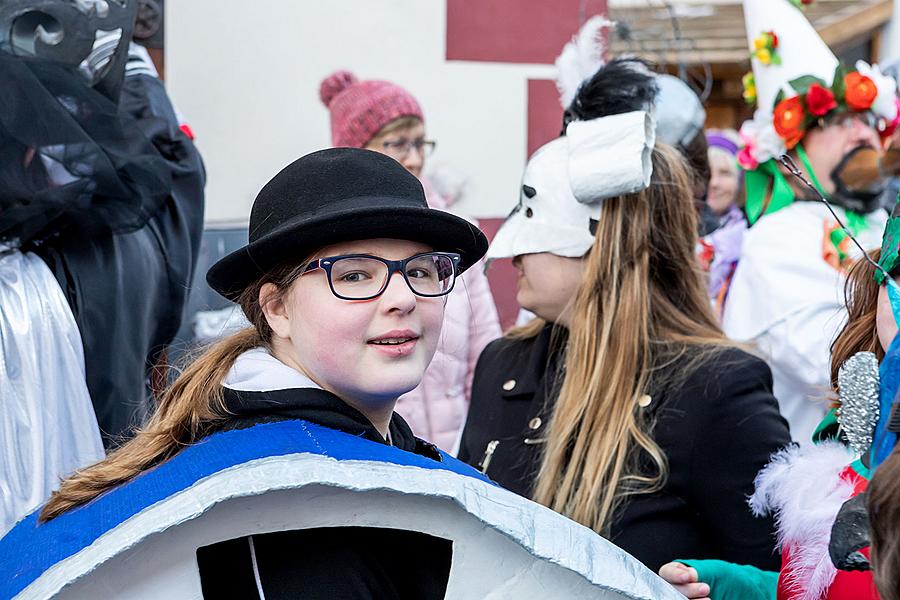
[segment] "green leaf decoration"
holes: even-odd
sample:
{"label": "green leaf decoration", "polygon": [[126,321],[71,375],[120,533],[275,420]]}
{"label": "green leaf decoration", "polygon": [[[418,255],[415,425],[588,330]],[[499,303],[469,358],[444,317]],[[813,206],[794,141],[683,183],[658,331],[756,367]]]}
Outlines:
{"label": "green leaf decoration", "polygon": [[844,79],[847,73],[847,69],[840,62],[835,70],[833,83],[832,86],[832,92],[837,102],[842,104],[845,100],[845,84]]}
{"label": "green leaf decoration", "polygon": [[[894,207],[891,215],[887,222],[883,238],[881,250],[881,254],[878,264],[882,266],[886,272],[890,272],[896,268],[900,262],[900,216],[898,216],[900,205],[900,195],[898,195],[897,203]],[[875,272],[874,277],[877,283],[882,284],[884,281],[884,275],[880,270]]]}
{"label": "green leaf decoration", "polygon": [[[896,268],[898,263],[898,240],[900,240],[900,218],[892,217],[888,221],[884,235],[882,247],[882,254],[879,263],[885,270],[889,272]],[[882,280],[877,283],[883,283],[884,275],[880,271],[875,273],[876,280]]]}
{"label": "green leaf decoration", "polygon": [[[818,121],[819,117],[817,117],[808,112],[808,110],[805,110],[804,122],[803,123],[803,131],[807,131],[816,125]],[[803,101],[804,106],[806,106],[806,101],[804,96]]]}
{"label": "green leaf decoration", "polygon": [[834,249],[838,258],[838,263],[842,265],[847,261],[848,255],[842,248],[842,242],[848,237],[846,233],[843,229],[834,229],[829,235],[829,241]]}
{"label": "green leaf decoration", "polygon": [[776,96],[774,103],[774,106],[777,106],[781,101],[785,99],[785,93],[783,89],[781,89]]}
{"label": "green leaf decoration", "polygon": [[800,95],[805,94],[813,83],[816,83],[824,87],[828,87],[823,80],[817,77],[810,75],[805,75],[789,81],[790,86]]}

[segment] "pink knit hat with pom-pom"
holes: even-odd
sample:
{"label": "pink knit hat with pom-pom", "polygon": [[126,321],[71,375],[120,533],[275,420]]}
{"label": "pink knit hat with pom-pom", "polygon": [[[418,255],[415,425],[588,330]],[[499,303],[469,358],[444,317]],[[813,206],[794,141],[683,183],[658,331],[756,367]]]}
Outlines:
{"label": "pink knit hat with pom-pom", "polygon": [[320,98],[330,112],[331,122],[332,145],[336,147],[363,147],[387,124],[401,117],[412,116],[424,121],[423,113],[416,99],[405,89],[391,82],[377,80],[359,81],[353,73],[344,70],[335,72],[323,80],[320,86]]}

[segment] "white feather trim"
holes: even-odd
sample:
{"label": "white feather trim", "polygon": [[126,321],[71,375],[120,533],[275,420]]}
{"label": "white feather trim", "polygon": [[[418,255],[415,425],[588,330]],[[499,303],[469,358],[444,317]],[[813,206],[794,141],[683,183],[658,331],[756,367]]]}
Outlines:
{"label": "white feather trim", "polygon": [[778,534],[778,548],[790,551],[790,562],[782,573],[786,585],[798,600],[820,600],[836,576],[837,570],[832,563],[828,551],[832,526],[841,507],[852,495],[853,484],[841,478],[840,474],[854,459],[845,446],[836,442],[828,442],[808,447],[792,446],[777,453],[755,479],[756,490],[749,500],[750,507],[757,516],[771,514],[775,515]]}
{"label": "white feather trim", "polygon": [[555,62],[557,69],[556,83],[560,96],[560,101],[564,109],[570,105],[582,83],[594,75],[604,64],[603,55],[606,48],[600,31],[614,23],[602,16],[594,16],[585,23],[577,34],[565,46]]}

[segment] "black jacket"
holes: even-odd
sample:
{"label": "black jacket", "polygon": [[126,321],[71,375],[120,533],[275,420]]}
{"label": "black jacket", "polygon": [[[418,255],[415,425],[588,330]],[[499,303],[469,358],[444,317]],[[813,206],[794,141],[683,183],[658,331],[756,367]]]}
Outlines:
{"label": "black jacket", "polygon": [[[788,427],[773,396],[771,373],[765,362],[737,349],[726,349],[710,357],[675,388],[650,390],[652,401],[646,409],[653,424],[652,435],[668,459],[669,474],[663,489],[656,493],[636,496],[621,507],[612,523],[610,539],[654,570],[675,558],[716,558],[772,570],[780,569],[780,558],[775,551],[773,520],[754,518],[746,504],[757,472],[767,464],[771,455],[791,442]],[[470,411],[462,437],[459,458],[480,469],[487,460],[486,474],[503,486],[522,495],[530,495],[539,463],[543,439],[556,395],[554,382],[565,334],[557,329],[556,344],[549,326],[531,340],[498,339],[485,348],[476,367]],[[678,362],[668,367],[678,374]]]}
{"label": "black jacket", "polygon": [[174,338],[179,328],[199,249],[203,225],[205,171],[199,154],[192,142],[178,128],[177,119],[161,82],[152,76],[138,75],[125,78],[120,104],[121,110],[134,118],[165,164],[170,187],[161,205],[140,227],[133,230],[113,231],[102,220],[104,214],[91,210],[33,250],[46,262],[66,296],[79,330],[84,349],[86,381],[105,446],[113,446],[147,420],[155,405],[148,391],[148,378],[161,353]]}
{"label": "black jacket", "polygon": [[[452,542],[419,532],[367,527],[327,527],[254,535],[225,541],[198,549],[197,556],[204,598],[323,599],[437,599],[444,598],[452,559]],[[365,416],[326,390],[305,388],[258,392],[223,388],[225,407],[232,415],[228,420],[210,423],[207,429],[210,433],[284,420],[301,419],[380,443],[387,443]],[[436,447],[415,437],[403,418],[394,413],[389,426],[391,442],[395,447],[441,461],[441,456]]]}

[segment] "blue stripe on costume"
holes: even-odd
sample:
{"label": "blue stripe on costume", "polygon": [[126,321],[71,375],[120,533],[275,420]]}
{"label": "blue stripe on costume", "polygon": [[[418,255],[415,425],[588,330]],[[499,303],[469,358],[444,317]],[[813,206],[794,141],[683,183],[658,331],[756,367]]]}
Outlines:
{"label": "blue stripe on costume", "polygon": [[897,434],[887,430],[890,419],[892,408],[897,399],[898,390],[900,390],[900,334],[897,334],[888,348],[880,366],[880,412],[870,453],[870,468],[872,472],[889,456],[897,441]]}
{"label": "blue stripe on costume", "polygon": [[310,453],[342,460],[357,460],[381,462],[451,472],[489,482],[487,478],[469,466],[442,452],[443,462],[437,462],[428,458],[304,421],[294,420],[260,425],[245,429],[217,433],[184,450],[171,459],[129,482],[102,495],[85,506],[70,511],[45,524],[37,525],[37,510],[17,524],[0,542],[0,598],[11,598],[27,587],[49,568],[93,543],[101,536],[147,508],[222,470],[261,458],[301,453]]}

